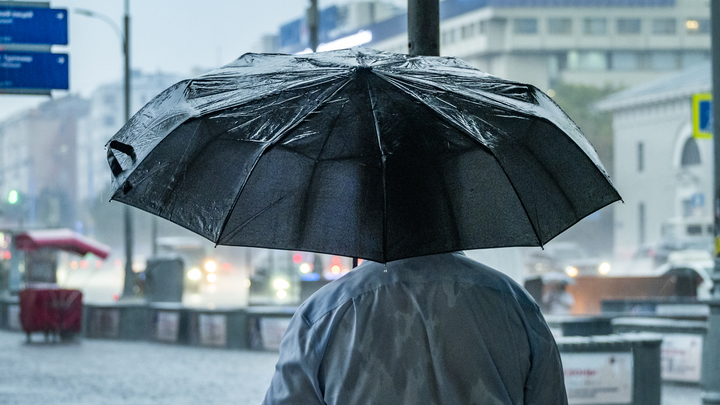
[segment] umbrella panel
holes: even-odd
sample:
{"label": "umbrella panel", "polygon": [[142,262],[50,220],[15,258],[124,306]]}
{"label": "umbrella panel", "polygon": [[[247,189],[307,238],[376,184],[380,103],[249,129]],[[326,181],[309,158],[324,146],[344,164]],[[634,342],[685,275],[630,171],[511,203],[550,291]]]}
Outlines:
{"label": "umbrella panel", "polygon": [[[233,207],[239,192],[259,158],[274,138],[299,122],[306,113],[314,108],[316,97],[325,98],[336,91],[342,83],[321,87],[307,86],[269,96],[263,106],[239,106],[200,118],[192,119],[176,128],[148,153],[126,180],[130,188],[119,187],[112,198],[158,215],[216,242],[230,211]],[[290,108],[290,100],[302,108]]]}
{"label": "umbrella panel", "polygon": [[433,120],[434,113],[424,104],[414,101],[380,78],[369,76],[347,85],[314,114],[285,136],[282,144],[269,149],[259,161],[239,199],[219,243],[234,245],[269,246],[291,246],[295,249],[324,252],[334,245],[332,252],[386,261],[417,255],[479,247],[505,246],[510,243],[539,244],[510,183],[487,148],[441,120]]}

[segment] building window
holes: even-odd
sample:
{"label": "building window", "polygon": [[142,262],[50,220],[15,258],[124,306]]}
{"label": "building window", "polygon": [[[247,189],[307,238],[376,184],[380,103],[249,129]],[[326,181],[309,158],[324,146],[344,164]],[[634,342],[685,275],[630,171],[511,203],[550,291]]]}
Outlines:
{"label": "building window", "polygon": [[642,141],[639,141],[637,145],[637,166],[638,172],[643,172],[644,168],[644,145]]}
{"label": "building window", "polygon": [[620,34],[630,35],[631,34],[641,34],[641,20],[638,18],[621,18],[617,20],[617,33]]}
{"label": "building window", "polygon": [[611,53],[611,69],[621,71],[634,71],[639,70],[640,66],[640,56],[637,52],[629,51],[616,51]]}
{"label": "building window", "polygon": [[586,18],[584,21],[583,31],[585,35],[605,35],[607,32],[607,22],[605,18]]}
{"label": "building window", "polygon": [[482,20],[477,23],[478,31],[479,34],[482,34],[486,32],[487,28],[487,22],[486,20]]}
{"label": "building window", "polygon": [[519,34],[537,34],[538,30],[538,24],[537,19],[533,18],[518,18],[513,20],[513,29],[514,33]]}
{"label": "building window", "polygon": [[675,52],[669,51],[655,51],[650,53],[650,66],[652,70],[657,71],[664,71],[673,70],[677,69],[677,56]]}
{"label": "building window", "polygon": [[576,51],[569,51],[567,58],[567,65],[570,70],[606,70],[608,65],[607,60],[607,53],[598,51],[584,51],[580,52]]}
{"label": "building window", "polygon": [[699,51],[684,51],[681,56],[681,62],[682,68],[686,68],[692,66],[693,66],[706,61],[709,59],[709,55],[707,52]]}
{"label": "building window", "polygon": [[710,34],[710,20],[705,18],[702,19],[688,19],[685,24],[686,28],[688,34]]}
{"label": "building window", "polygon": [[644,244],[646,239],[645,230],[646,226],[645,215],[645,206],[643,202],[640,202],[638,206],[638,240],[639,244]]}
{"label": "building window", "polygon": [[549,18],[547,22],[548,24],[548,33],[556,35],[568,35],[572,33],[572,19],[568,18]]}
{"label": "building window", "polygon": [[652,33],[656,35],[672,35],[676,33],[676,20],[673,18],[662,18],[660,19],[654,19],[652,22]]}
{"label": "building window", "polygon": [[686,141],[683,147],[681,158],[681,166],[684,167],[696,165],[701,165],[700,151],[694,137],[689,137]]}
{"label": "building window", "polygon": [[455,43],[457,39],[456,29],[451,29],[442,33],[442,44],[445,45]]}
{"label": "building window", "polygon": [[475,34],[475,24],[469,24],[461,27],[461,38],[464,39],[473,37]]}

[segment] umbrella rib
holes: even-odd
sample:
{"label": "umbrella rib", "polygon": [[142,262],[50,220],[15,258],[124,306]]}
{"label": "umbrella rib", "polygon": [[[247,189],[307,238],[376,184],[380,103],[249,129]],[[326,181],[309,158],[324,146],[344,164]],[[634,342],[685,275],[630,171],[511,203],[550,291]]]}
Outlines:
{"label": "umbrella rib", "polygon": [[[399,86],[386,78],[381,73],[376,75],[380,77],[404,93],[415,99],[427,107],[441,119],[467,135],[472,139],[482,146],[488,149],[489,152],[498,163],[498,165],[502,170],[511,186],[526,215],[540,246],[541,248],[544,244],[538,230],[532,220],[530,220],[530,214],[522,199],[521,199],[517,189],[513,183],[512,180],[502,165],[492,149],[483,144],[471,133],[464,128],[453,121],[448,119],[425,101],[421,98],[415,96],[413,93],[409,92],[401,86]],[[384,153],[383,155],[383,165],[384,163]]]}
{"label": "umbrella rib", "polygon": [[[316,158],[314,159],[315,163],[310,174],[308,183],[313,183],[314,176],[320,156],[323,152],[329,140],[330,135],[335,128],[339,119],[347,104],[347,101],[342,104],[340,111],[333,121],[323,144],[318,153]],[[305,219],[307,215],[308,201],[310,198],[310,193],[305,193],[305,203],[301,207],[301,213],[298,217]],[[308,230],[307,228],[303,230],[305,236]],[[305,221],[301,221],[304,223]]]}
{"label": "umbrella rib", "polygon": [[296,117],[295,122],[288,125],[285,129],[272,139],[273,143],[268,142],[260,150],[250,168],[247,175],[243,180],[241,185],[230,208],[225,216],[221,227],[217,235],[217,239],[214,241],[217,246],[233,212],[244,189],[257,164],[262,156],[271,148],[277,144],[282,139],[292,130],[302,123],[305,119],[320,108],[329,99],[330,99],[341,90],[350,82],[351,78],[349,76],[337,89],[328,95],[314,106],[308,110],[306,114],[301,117]]}
{"label": "umbrella rib", "polygon": [[387,188],[386,175],[387,171],[386,164],[386,153],[383,149],[380,132],[378,119],[376,113],[376,106],[369,81],[366,81],[368,90],[368,96],[370,100],[372,115],[373,113],[373,118],[379,150],[381,153],[382,171],[383,193],[383,250],[383,262],[387,263],[387,255],[388,239],[387,235],[388,231],[387,226]]}

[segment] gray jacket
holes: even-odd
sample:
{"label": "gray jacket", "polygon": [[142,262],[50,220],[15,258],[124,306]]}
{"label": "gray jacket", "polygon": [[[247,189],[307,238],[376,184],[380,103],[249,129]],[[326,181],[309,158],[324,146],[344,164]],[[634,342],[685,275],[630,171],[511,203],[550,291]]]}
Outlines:
{"label": "gray jacket", "polygon": [[476,262],[459,252],[397,260],[386,265],[368,262],[318,291],[299,308],[285,333],[280,350],[280,358],[263,404],[319,404],[340,405],[371,404],[437,404],[449,405],[472,404],[567,404],[561,361],[555,342],[536,304],[524,290],[507,276]]}

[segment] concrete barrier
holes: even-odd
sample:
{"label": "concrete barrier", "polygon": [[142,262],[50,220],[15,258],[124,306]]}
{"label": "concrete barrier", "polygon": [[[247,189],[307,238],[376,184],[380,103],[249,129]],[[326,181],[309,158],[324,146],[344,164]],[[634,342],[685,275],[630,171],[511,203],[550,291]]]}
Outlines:
{"label": "concrete barrier", "polygon": [[258,350],[278,350],[283,335],[289,323],[297,308],[293,307],[270,307],[251,307],[247,308],[248,318],[249,344],[251,349]]}
{"label": "concrete barrier", "polygon": [[143,301],[122,302],[110,303],[85,303],[83,310],[82,336],[86,338],[133,340],[144,340],[172,344],[178,344],[235,349],[278,350],[282,336],[296,310],[295,307],[204,308],[186,307],[179,303],[147,303]]}
{"label": "concrete barrier", "polygon": [[192,345],[212,347],[240,349],[249,349],[247,319],[247,314],[245,308],[221,308],[217,309],[203,308],[188,308],[188,343]]}
{"label": "concrete barrier", "polygon": [[633,299],[610,299],[602,300],[601,305],[602,314],[612,316],[640,316],[661,317],[677,319],[696,320],[702,321],[706,320],[709,313],[709,308],[707,304],[694,298],[682,297],[671,297],[661,298]]}
{"label": "concrete barrier", "polygon": [[644,333],[642,334],[631,334],[585,337],[561,337],[556,339],[563,363],[567,391],[570,404],[621,404],[644,405],[661,405],[660,347],[662,342],[662,335]]}
{"label": "concrete barrier", "polygon": [[545,318],[548,325],[556,338],[566,336],[584,336],[609,335],[613,333],[612,322],[612,317],[605,315],[582,316],[566,315],[547,315]]}
{"label": "concrete barrier", "polygon": [[701,321],[691,321],[656,318],[633,318],[619,318],[613,319],[613,328],[616,333],[645,332],[651,332],[661,334],[663,338],[661,349],[661,374],[663,382],[675,382],[697,384],[701,383],[703,352],[703,344],[707,330],[707,322]]}
{"label": "concrete barrier", "polygon": [[150,303],[148,306],[150,327],[148,339],[157,342],[175,344],[189,344],[189,310],[180,303]]}
{"label": "concrete barrier", "polygon": [[148,305],[143,302],[127,302],[119,301],[114,303],[100,304],[86,303],[83,309],[82,336],[89,338],[100,338],[130,340],[147,340],[151,326],[149,319]]}

